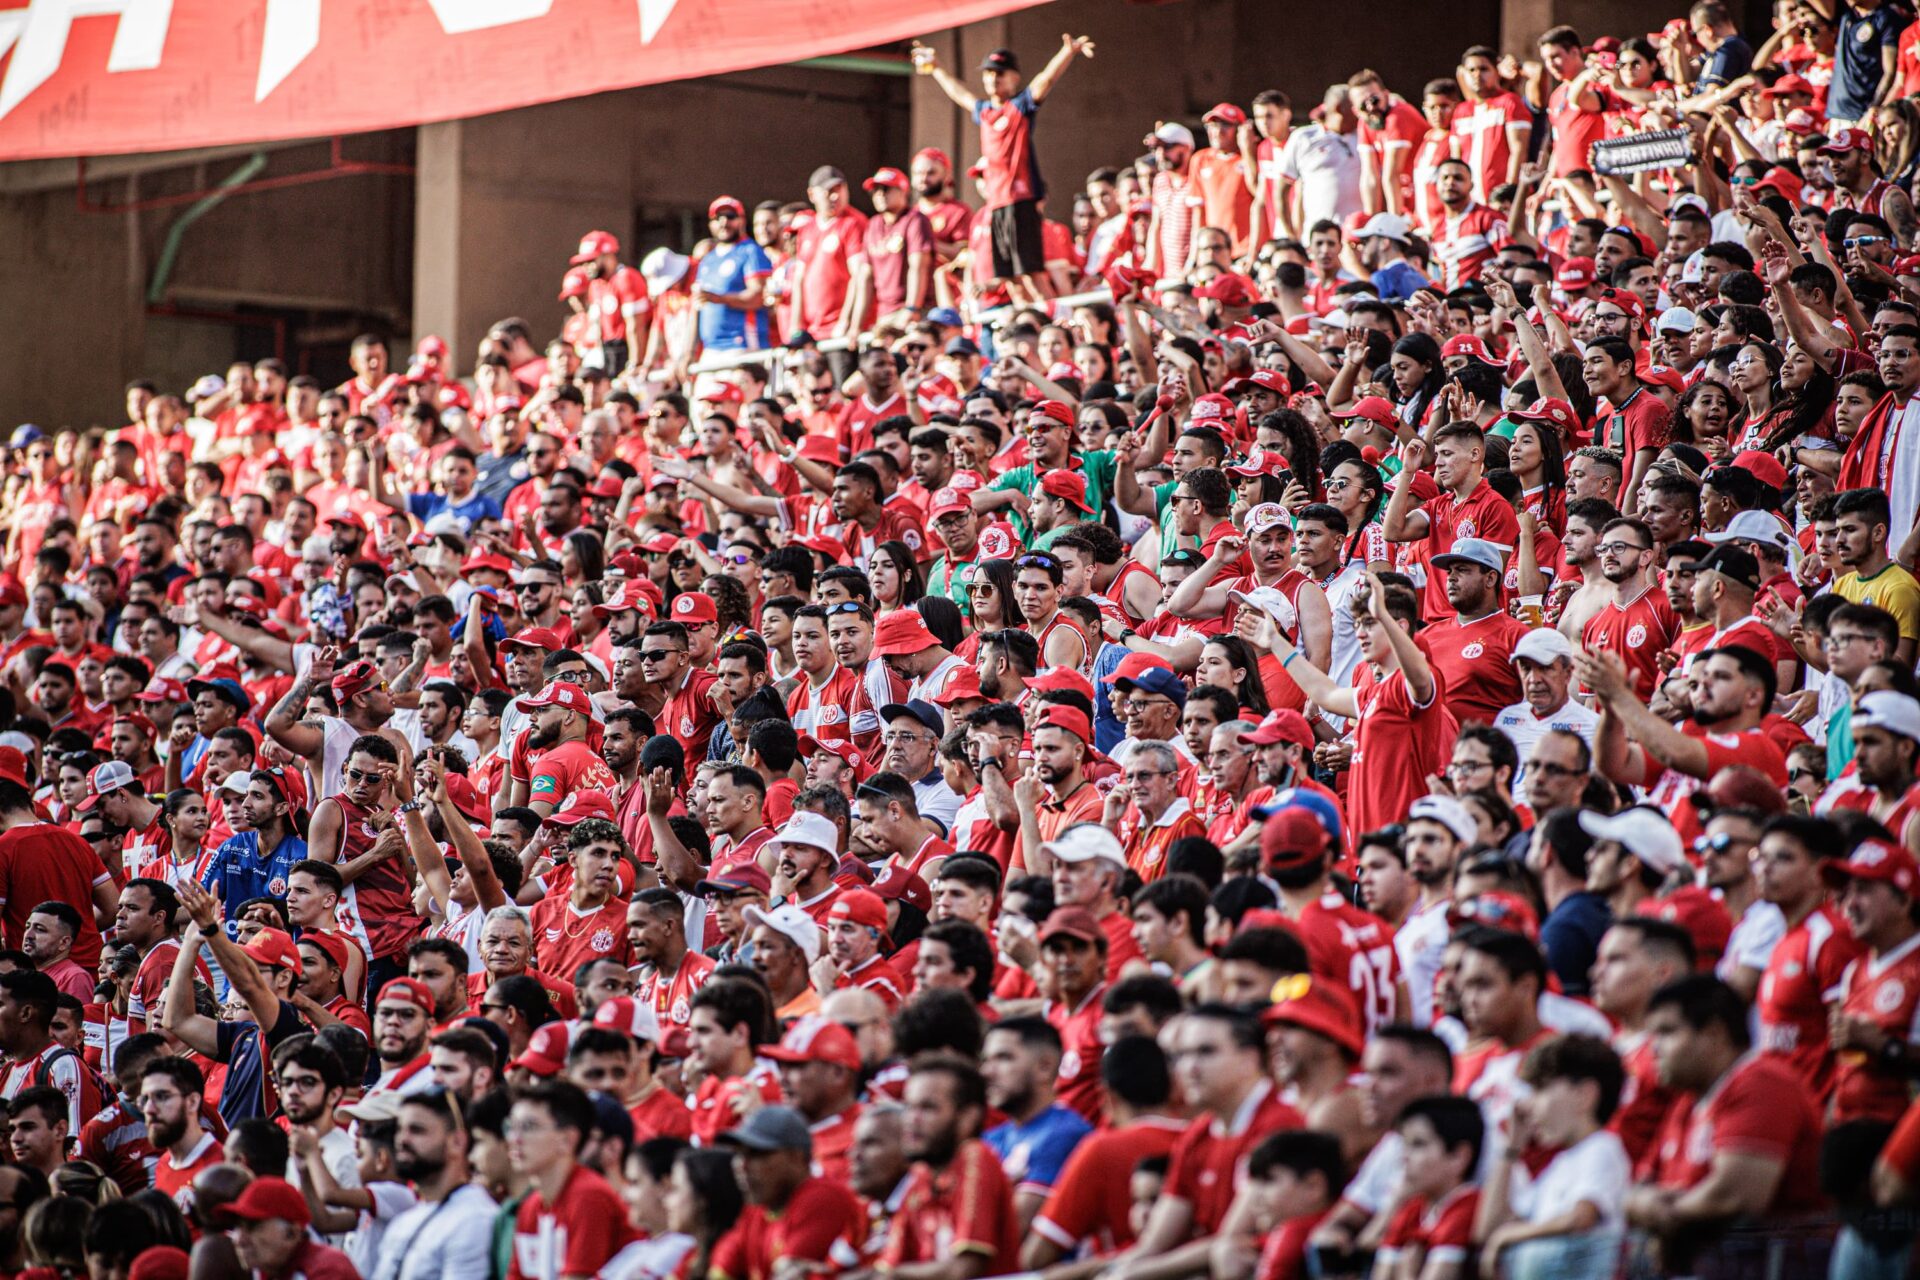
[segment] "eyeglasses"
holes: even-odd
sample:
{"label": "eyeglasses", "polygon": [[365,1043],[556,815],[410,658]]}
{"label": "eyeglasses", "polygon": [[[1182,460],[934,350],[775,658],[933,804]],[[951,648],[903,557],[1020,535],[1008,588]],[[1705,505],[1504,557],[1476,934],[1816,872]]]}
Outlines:
{"label": "eyeglasses", "polygon": [[898,730],[884,733],[881,739],[883,743],[892,744],[907,744],[931,740],[928,735],[908,730]]}
{"label": "eyeglasses", "polygon": [[1176,492],[1171,495],[1171,501],[1176,503],[1189,502],[1198,502],[1202,500],[1195,494]]}
{"label": "eyeglasses", "polygon": [[1692,843],[1692,850],[1697,853],[1725,853],[1737,844],[1748,844],[1727,833],[1723,832],[1712,836],[1697,837]]}
{"label": "eyeglasses", "polygon": [[1451,776],[1460,777],[1483,770],[1491,770],[1495,767],[1491,761],[1482,762],[1476,761],[1451,762],[1447,767],[1447,773]]}
{"label": "eyeglasses", "polygon": [[1869,236],[1850,237],[1843,240],[1843,247],[1850,248],[1862,247],[1878,243],[1889,243],[1889,237]]}
{"label": "eyeglasses", "polygon": [[1646,551],[1650,548],[1620,541],[1614,541],[1597,544],[1596,549],[1600,554],[1613,555],[1621,555]]}
{"label": "eyeglasses", "polygon": [[503,1127],[503,1135],[509,1138],[536,1135],[541,1133],[557,1131],[557,1126],[548,1121],[509,1120]]}
{"label": "eyeglasses", "polygon": [[1821,771],[1803,767],[1795,769],[1789,769],[1788,774],[1790,784],[1799,782],[1803,779],[1809,779],[1824,783],[1825,779]]}
{"label": "eyeglasses", "polygon": [[1829,647],[1838,647],[1857,642],[1867,642],[1874,638],[1866,633],[1854,632],[1837,632],[1829,632],[1825,639],[1824,644]]}

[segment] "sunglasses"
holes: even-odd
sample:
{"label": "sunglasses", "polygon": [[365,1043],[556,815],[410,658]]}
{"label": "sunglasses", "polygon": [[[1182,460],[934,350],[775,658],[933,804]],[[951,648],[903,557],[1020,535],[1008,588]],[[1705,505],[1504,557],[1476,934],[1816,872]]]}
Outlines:
{"label": "sunglasses", "polygon": [[676,654],[685,654],[687,650],[671,648],[658,650],[643,650],[640,654],[640,659],[643,663],[648,662],[661,662]]}
{"label": "sunglasses", "polygon": [[826,606],[824,611],[828,617],[849,614],[861,614],[866,607],[857,602],[851,601],[846,601]]}

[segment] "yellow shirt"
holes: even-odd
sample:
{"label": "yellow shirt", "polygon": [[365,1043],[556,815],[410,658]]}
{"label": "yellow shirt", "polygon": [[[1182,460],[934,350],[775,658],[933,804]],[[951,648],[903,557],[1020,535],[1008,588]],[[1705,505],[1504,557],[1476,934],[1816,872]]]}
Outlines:
{"label": "yellow shirt", "polygon": [[1920,581],[1898,564],[1891,564],[1864,580],[1858,573],[1849,573],[1837,578],[1831,587],[1834,593],[1852,603],[1872,605],[1888,612],[1897,620],[1900,636],[1907,639],[1920,638]]}

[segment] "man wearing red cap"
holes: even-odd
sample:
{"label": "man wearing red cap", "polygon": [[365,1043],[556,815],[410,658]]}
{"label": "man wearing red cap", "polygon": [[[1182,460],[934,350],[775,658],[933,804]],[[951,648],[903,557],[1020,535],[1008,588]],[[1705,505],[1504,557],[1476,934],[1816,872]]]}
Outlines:
{"label": "man wearing red cap", "polygon": [[1264,820],[1259,844],[1266,872],[1280,889],[1280,907],[1306,946],[1314,975],[1347,991],[1367,1031],[1404,1019],[1410,1007],[1393,943],[1393,932],[1385,921],[1345,901],[1331,883],[1329,855],[1333,841],[1319,817],[1307,808],[1295,806],[1281,809]]}
{"label": "man wearing red cap", "polygon": [[1920,926],[1914,921],[1913,905],[1920,896],[1920,866],[1906,847],[1880,840],[1868,840],[1857,846],[1845,861],[1831,860],[1823,868],[1828,884],[1839,886],[1839,904],[1854,937],[1866,950],[1851,964],[1843,980],[1844,994],[1832,1022],[1832,1041],[1838,1057],[1829,1123],[1866,1119],[1894,1123],[1906,1112],[1910,1101],[1910,1081],[1920,1055]]}
{"label": "man wearing red cap", "polygon": [[890,1014],[899,1008],[909,985],[882,954],[883,946],[890,948],[887,906],[878,895],[867,889],[849,889],[838,894],[828,911],[825,925],[826,953],[815,964],[815,984],[823,996],[834,990],[856,987],[874,992],[885,1004]]}
{"label": "man wearing red cap", "polygon": [[584,268],[588,278],[588,309],[595,319],[608,373],[636,375],[641,344],[638,339],[646,331],[651,305],[644,277],[635,268],[619,263],[619,241],[606,231],[591,231],[581,239],[577,253],[569,260],[573,266]]}
{"label": "man wearing red cap", "polygon": [[1075,823],[1099,823],[1105,801],[1085,773],[1094,734],[1086,716],[1075,708],[1053,704],[1041,710],[1031,729],[1033,767],[1014,781],[1013,794],[1020,816],[1020,841],[1014,862],[1032,873],[1045,874],[1051,870],[1051,860],[1044,847]]}
{"label": "man wearing red cap", "polygon": [[699,333],[702,346],[709,351],[760,350],[769,346],[769,327],[765,302],[766,285],[775,268],[765,249],[746,233],[746,209],[740,200],[723,194],[709,203],[708,227],[712,242],[697,264],[692,297],[699,309]]}
{"label": "man wearing red cap", "polygon": [[588,743],[596,722],[590,696],[576,684],[555,680],[534,697],[521,700],[533,719],[525,740],[529,753],[538,753],[531,767],[528,806],[543,817],[549,816],[567,799],[586,789],[612,792],[620,783],[596,749]]}
{"label": "man wearing red cap", "polygon": [[931,223],[910,201],[908,177],[897,168],[883,166],[862,184],[871,196],[875,212],[866,222],[863,250],[855,261],[849,306],[861,317],[872,317],[874,323],[905,324],[926,308],[930,297],[934,259],[934,233]]}
{"label": "man wearing red cap", "polygon": [[[265,732],[307,766],[307,772],[315,781],[315,802],[336,793],[343,784],[347,754],[357,739],[365,734],[380,734],[398,750],[412,751],[403,734],[387,726],[394,712],[392,695],[375,665],[363,658],[335,671],[338,652],[330,647],[321,650],[261,723]],[[305,719],[307,702],[316,686],[329,686],[340,709],[339,717],[323,716],[317,721]]]}
{"label": "man wearing red cap", "polygon": [[436,998],[425,982],[411,977],[397,977],[383,985],[375,1001],[373,1045],[382,1070],[371,1091],[412,1094],[434,1085],[428,1045],[436,1022]]}
{"label": "man wearing red cap", "polygon": [[1223,102],[1214,106],[1202,119],[1209,145],[1195,150],[1189,162],[1190,187],[1198,192],[1201,204],[1201,226],[1223,230],[1232,237],[1232,255],[1236,258],[1245,257],[1251,246],[1253,190],[1253,173],[1243,162],[1241,135],[1248,122],[1246,112],[1235,104]]}
{"label": "man wearing red cap", "polygon": [[877,620],[872,656],[883,659],[896,676],[908,682],[902,702],[922,701],[931,703],[944,694],[954,677],[969,666],[936,640],[918,610],[908,608],[886,614]]}

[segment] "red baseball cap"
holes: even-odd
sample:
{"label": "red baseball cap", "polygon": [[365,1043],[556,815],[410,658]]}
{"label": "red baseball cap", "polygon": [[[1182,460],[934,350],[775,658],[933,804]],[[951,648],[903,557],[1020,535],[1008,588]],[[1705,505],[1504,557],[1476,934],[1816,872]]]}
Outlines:
{"label": "red baseball cap", "polygon": [[1068,426],[1074,425],[1075,420],[1072,408],[1062,402],[1044,398],[1033,405],[1031,411]]}
{"label": "red baseball cap", "polygon": [[1397,432],[1400,423],[1392,403],[1380,396],[1365,396],[1359,400],[1345,417],[1365,419],[1388,430]]}
{"label": "red baseball cap", "polygon": [[136,695],[137,700],[154,703],[172,703],[183,704],[189,701],[189,697],[185,682],[171,677],[156,677],[142,692]]}
{"label": "red baseball cap", "polygon": [[671,619],[684,625],[695,625],[717,622],[717,608],[711,596],[700,592],[690,592],[679,595],[673,602],[670,613]]}
{"label": "red baseball cap", "polygon": [[1871,137],[1864,129],[1848,126],[1834,130],[1829,136],[1828,140],[1819,150],[1824,153],[1839,154],[1854,150],[1871,151],[1873,145]]}
{"label": "red baseball cap", "polygon": [[1284,742],[1292,742],[1310,750],[1314,744],[1314,735],[1308,722],[1303,714],[1291,708],[1282,708],[1268,713],[1254,730],[1242,736],[1243,741],[1255,746],[1261,746]]}
{"label": "red baseball cap", "polygon": [[1730,463],[1734,468],[1747,471],[1774,490],[1783,491],[1787,488],[1789,478],[1785,468],[1773,454],[1762,450],[1745,450],[1735,455]]}
{"label": "red baseball cap", "polygon": [[1283,868],[1301,866],[1325,855],[1329,841],[1327,829],[1318,816],[1304,807],[1290,806],[1271,814],[1262,825],[1260,843],[1262,860],[1266,866]]}
{"label": "red baseball cap", "polygon": [[1779,98],[1789,96],[1815,96],[1815,89],[1804,77],[1795,73],[1789,73],[1782,76],[1771,85],[1760,92],[1763,98]]}
{"label": "red baseball cap", "polygon": [[349,960],[349,941],[343,934],[310,929],[304,930],[299,942],[312,945],[325,954],[335,967],[345,971]]}
{"label": "red baseball cap", "polygon": [[919,873],[912,871],[903,863],[889,862],[873,883],[872,892],[882,899],[902,901],[924,912],[930,912],[932,908],[931,890],[926,881]]}
{"label": "red baseball cap", "polygon": [[823,742],[807,734],[799,734],[798,745],[802,758],[818,753],[829,754],[850,764],[857,770],[861,767],[863,760],[861,753],[850,740],[838,740]]}
{"label": "red baseball cap", "polygon": [[337,702],[343,705],[352,698],[364,692],[380,679],[379,672],[372,662],[363,659],[354,662],[336,672],[331,681],[331,690]]}
{"label": "red baseball cap", "polygon": [[22,607],[30,602],[23,584],[13,574],[0,574],[0,608],[9,607]]}
{"label": "red baseball cap", "polygon": [[1038,941],[1042,945],[1056,937],[1068,937],[1099,946],[1108,939],[1099,921],[1086,908],[1075,906],[1058,906],[1049,914],[1038,935]]}
{"label": "red baseball cap", "polygon": [[1556,282],[1563,290],[1576,291],[1590,287],[1595,280],[1596,265],[1593,258],[1584,256],[1565,259],[1556,274]]}
{"label": "red baseball cap", "polygon": [[716,381],[697,397],[700,402],[723,404],[738,404],[744,402],[744,392],[738,384],[726,381]]}
{"label": "red baseball cap", "polygon": [[1262,388],[1283,396],[1290,395],[1293,389],[1287,376],[1282,371],[1262,368],[1256,370],[1245,377],[1232,380],[1223,389],[1226,395],[1232,396],[1251,388]]}
{"label": "red baseball cap", "polygon": [[819,1062],[837,1065],[857,1074],[862,1065],[860,1052],[852,1032],[839,1023],[817,1015],[810,1014],[798,1018],[786,1031],[777,1045],[763,1047],[759,1052],[765,1057],[777,1062],[796,1064]]}
{"label": "red baseball cap", "polygon": [[724,211],[728,211],[744,216],[745,210],[743,203],[736,198],[729,195],[720,195],[710,202],[708,213],[709,219]]}
{"label": "red baseball cap", "polygon": [[977,669],[971,665],[959,667],[948,680],[943,691],[929,700],[939,706],[948,707],[959,701],[982,700],[985,696],[980,686]]}
{"label": "red baseball cap", "polygon": [[1671,366],[1649,363],[1636,370],[1636,377],[1647,385],[1665,388],[1677,394],[1685,393],[1686,387],[1685,375]]}
{"label": "red baseball cap", "polygon": [[1548,397],[1539,399],[1526,409],[1511,411],[1508,416],[1516,421],[1526,421],[1551,425],[1565,437],[1570,437],[1578,431],[1578,420],[1570,404],[1564,399]]}
{"label": "red baseball cap", "polygon": [[1698,969],[1709,972],[1724,953],[1730,940],[1733,924],[1729,909],[1707,889],[1696,885],[1686,885],[1663,897],[1642,900],[1635,908],[1636,915],[1653,917],[1680,926],[1693,939]]}
{"label": "red baseball cap", "polygon": [[258,964],[265,967],[289,969],[297,977],[302,973],[302,965],[296,945],[286,931],[269,927],[260,931],[241,949]]}
{"label": "red baseball cap", "polygon": [[1064,500],[1082,512],[1092,513],[1087,497],[1087,478],[1081,471],[1054,469],[1045,473],[1040,486],[1043,493]]}
{"label": "red baseball cap", "polygon": [[526,628],[500,643],[502,648],[525,648],[553,652],[565,647],[563,640],[556,630],[549,628]]}
{"label": "red baseball cap", "polygon": [[1047,727],[1059,728],[1078,737],[1084,742],[1089,743],[1093,741],[1092,729],[1087,716],[1076,708],[1063,705],[1051,705],[1041,713],[1036,728]]}
{"label": "red baseball cap", "polygon": [[930,523],[939,520],[943,515],[971,510],[971,504],[965,492],[958,488],[950,485],[936,491],[930,501],[928,519]]}
{"label": "red baseball cap", "polygon": [[225,1205],[224,1212],[243,1221],[258,1222],[280,1219],[301,1227],[310,1225],[311,1217],[304,1194],[283,1178],[261,1177],[253,1180],[239,1196]]}
{"label": "red baseball cap", "polygon": [[593,1026],[618,1032],[638,1041],[656,1042],[659,1034],[659,1019],[655,1011],[650,1005],[627,996],[608,998],[597,1007],[592,1018]]}
{"label": "red baseball cap", "polygon": [[515,568],[513,562],[503,555],[495,553],[470,555],[461,565],[459,571],[463,577],[475,572],[494,572],[511,577]]}
{"label": "red baseball cap", "polygon": [[1347,992],[1306,974],[1292,974],[1278,980],[1272,989],[1272,1004],[1261,1013],[1261,1021],[1268,1026],[1294,1026],[1320,1035],[1336,1044],[1348,1057],[1358,1060],[1364,1048],[1364,1030],[1358,1010]]}
{"label": "red baseball cap", "polygon": [[1484,342],[1479,336],[1471,334],[1461,334],[1448,339],[1442,348],[1443,359],[1459,356],[1465,356],[1490,364],[1498,364]]}
{"label": "red baseball cap", "polygon": [[1916,886],[1920,884],[1920,865],[1906,848],[1884,840],[1872,839],[1859,844],[1845,861],[1827,860],[1822,867],[1823,877],[1831,887],[1839,888],[1852,879],[1880,881],[1889,884],[1909,897],[1916,896]]}
{"label": "red baseball cap", "polygon": [[381,989],[376,1001],[376,1007],[389,1001],[410,1006],[420,1010],[430,1019],[434,1016],[435,1004],[432,992],[425,982],[418,979],[403,976],[389,980]]}
{"label": "red baseball cap", "polygon": [[617,811],[609,794],[601,789],[588,788],[572,792],[562,802],[561,806],[547,817],[545,824],[563,828],[569,828],[591,818],[600,818],[611,822],[616,820]]}
{"label": "red baseball cap", "polygon": [[1226,473],[1244,478],[1250,478],[1263,475],[1279,475],[1290,470],[1286,457],[1277,450],[1255,446],[1248,454],[1244,462],[1224,467]]}
{"label": "red baseball cap", "polygon": [[870,192],[879,187],[890,187],[902,190],[910,190],[911,186],[906,174],[894,167],[884,166],[863,182],[863,189]]}
{"label": "red baseball cap", "polygon": [[619,249],[619,241],[612,234],[601,230],[588,232],[579,242],[578,251],[570,260],[570,265],[581,265],[591,261],[606,253],[617,253]]}
{"label": "red baseball cap", "polygon": [[1494,890],[1448,905],[1448,918],[1450,925],[1455,926],[1465,923],[1474,923],[1519,934],[1536,943],[1539,939],[1538,917],[1530,903],[1517,895],[1506,891]]}
{"label": "red baseball cap", "polygon": [[24,788],[29,786],[26,775],[26,757],[18,748],[10,746],[0,746],[0,780],[10,781]]}
{"label": "red baseball cap", "polygon": [[1040,692],[1076,692],[1093,701],[1094,691],[1092,683],[1075,668],[1060,666],[1044,668],[1028,681],[1029,687]]}
{"label": "red baseball cap", "polygon": [[559,706],[584,716],[592,717],[593,708],[590,695],[577,685],[557,680],[551,682],[537,694],[522,700],[521,705],[526,711],[548,707]]}
{"label": "red baseball cap", "polygon": [[886,904],[877,894],[865,889],[856,889],[844,892],[835,899],[829,911],[829,920],[845,921],[858,925],[886,930],[888,926]]}
{"label": "red baseball cap", "polygon": [[1236,127],[1246,122],[1247,118],[1244,110],[1233,104],[1223,102],[1215,106],[1203,116],[1203,122],[1219,121]]}
{"label": "red baseball cap", "polygon": [[1171,664],[1156,655],[1148,653],[1130,653],[1117,664],[1116,668],[1101,679],[1103,683],[1114,684],[1121,680],[1134,680],[1147,671],[1157,668],[1172,671]]}
{"label": "red baseball cap", "polygon": [[876,622],[872,657],[902,656],[919,653],[938,644],[919,612],[911,607],[892,611],[879,618]]}
{"label": "red baseball cap", "polygon": [[532,1033],[525,1051],[518,1057],[509,1062],[507,1066],[524,1068],[537,1077],[548,1078],[556,1076],[565,1068],[570,1036],[565,1022],[555,1021],[538,1028]]}

